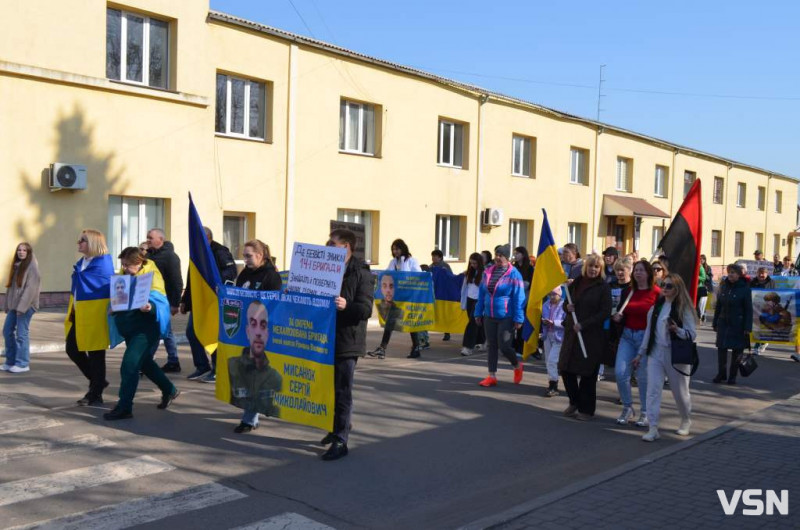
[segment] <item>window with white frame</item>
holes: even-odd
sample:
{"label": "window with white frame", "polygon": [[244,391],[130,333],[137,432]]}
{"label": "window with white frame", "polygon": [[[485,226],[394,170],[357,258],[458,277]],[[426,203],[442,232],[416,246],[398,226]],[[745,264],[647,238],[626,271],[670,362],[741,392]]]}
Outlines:
{"label": "window with white frame", "polygon": [[782,191],[776,190],[775,193],[775,213],[782,213]]}
{"label": "window with white frame", "polygon": [[684,171],[684,184],[683,197],[685,198],[692,186],[696,179],[696,172],[690,171]]}
{"label": "window with white frame", "polygon": [[117,196],[111,195],[109,199],[108,218],[108,244],[109,252],[115,259],[125,247],[137,246],[146,240],[148,231],[153,228],[165,229],[165,200],[160,198],[145,198]]}
{"label": "window with white frame", "polygon": [[652,246],[651,253],[654,254],[657,252],[659,244],[663,238],[665,231],[664,226],[657,226],[652,228]]}
{"label": "window with white frame", "polygon": [[654,189],[654,195],[657,197],[668,197],[668,170],[667,166],[657,165],[655,166]]}
{"label": "window with white frame", "polygon": [[224,212],[223,217],[223,225],[222,244],[230,250],[234,258],[234,260],[243,264],[243,256],[244,244],[252,238],[251,234],[252,226],[251,218],[253,214],[228,212]]}
{"label": "window with white frame", "polygon": [[773,234],[773,255],[778,255],[780,260],[781,258],[781,239],[780,234]]}
{"label": "window with white frame", "polygon": [[765,211],[766,201],[766,188],[760,185],[757,189],[757,209],[760,211]]}
{"label": "window with white frame", "polygon": [[438,164],[458,168],[463,168],[463,162],[465,128],[463,124],[439,119]]}
{"label": "window with white frame", "polygon": [[111,79],[166,89],[169,85],[169,22],[134,13],[108,8],[106,24],[106,76]]}
{"label": "window with white frame", "polygon": [[532,249],[532,233],[533,221],[517,219],[511,219],[509,222],[509,242],[512,249],[521,246],[529,250],[529,254]]}
{"label": "window with white frame", "polygon": [[462,247],[462,231],[465,226],[465,220],[462,216],[444,215],[436,215],[436,227],[435,248],[442,251],[445,260],[461,260]]}
{"label": "window with white frame", "polygon": [[760,250],[762,253],[764,250],[764,234],[762,233],[755,233],[755,248],[756,250]]}
{"label": "window with white frame", "polygon": [[373,248],[375,247],[373,238],[377,238],[377,233],[373,233],[373,227],[377,217],[377,212],[351,209],[337,209],[337,220],[352,223],[360,224],[364,226],[364,241],[357,241],[356,246],[364,249],[365,262],[369,263],[373,263]]}
{"label": "window with white frame", "polygon": [[714,177],[713,198],[714,204],[723,204],[724,194],[724,179],[721,177]]}
{"label": "window with white frame", "polygon": [[711,257],[721,257],[721,240],[722,236],[720,230],[712,230],[711,235]]}
{"label": "window with white frame", "polygon": [[343,152],[371,155],[375,155],[375,105],[350,101],[342,99],[340,103],[339,136],[339,150]]}
{"label": "window with white frame", "polygon": [[533,150],[535,149],[535,139],[518,135],[512,135],[512,176],[530,177],[534,176],[533,166],[534,162]]}
{"label": "window with white frame", "polygon": [[585,223],[568,223],[568,242],[576,245],[581,253],[584,253],[585,249],[584,244],[585,241],[586,225]]}
{"label": "window with white frame", "polygon": [[746,204],[746,183],[737,183],[737,190],[736,205],[737,207],[744,208]]}
{"label": "window with white frame", "polygon": [[216,79],[216,100],[215,131],[221,134],[246,138],[266,140],[266,116],[267,96],[265,83],[218,73]]}
{"label": "window with white frame", "polygon": [[744,240],[744,232],[735,232],[734,245],[734,254],[737,258],[743,256],[744,252],[743,248]]}
{"label": "window with white frame", "polygon": [[571,147],[570,152],[570,183],[584,185],[588,185],[587,161],[588,157],[588,150],[575,147]]}
{"label": "window with white frame", "polygon": [[633,159],[622,157],[617,157],[616,182],[616,191],[630,192],[631,190],[632,173]]}

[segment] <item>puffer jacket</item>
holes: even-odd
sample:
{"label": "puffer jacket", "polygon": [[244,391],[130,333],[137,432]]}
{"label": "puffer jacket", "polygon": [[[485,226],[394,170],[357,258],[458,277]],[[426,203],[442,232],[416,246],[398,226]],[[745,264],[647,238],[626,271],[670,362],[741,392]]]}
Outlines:
{"label": "puffer jacket", "polygon": [[483,280],[480,286],[478,300],[475,308],[474,317],[479,318],[486,317],[500,319],[510,318],[516,323],[524,323],[525,290],[522,276],[518,270],[509,264],[507,271],[499,278],[493,293],[489,292],[488,285],[496,265],[490,266],[485,270]]}
{"label": "puffer jacket", "polygon": [[346,306],[344,310],[336,312],[336,333],[335,358],[361,357],[366,354],[367,323],[372,313],[373,300],[374,294],[373,279],[369,265],[352,255],[345,269],[340,296],[346,300]]}
{"label": "puffer jacket", "polygon": [[717,331],[716,344],[717,348],[742,349],[748,347],[749,339],[747,335],[751,332],[753,322],[751,290],[744,278],[740,278],[736,283],[732,284],[727,280],[721,282],[714,312],[713,327]]}

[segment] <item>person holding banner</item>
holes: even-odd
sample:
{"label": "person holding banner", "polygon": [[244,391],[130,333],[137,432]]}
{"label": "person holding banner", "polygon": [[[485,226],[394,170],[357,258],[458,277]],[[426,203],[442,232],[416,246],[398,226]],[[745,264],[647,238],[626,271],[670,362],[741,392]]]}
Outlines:
{"label": "person holding banner", "polygon": [[[732,385],[736,384],[739,361],[745,348],[749,347],[749,337],[752,330],[752,307],[751,290],[744,278],[741,266],[734,263],[727,266],[728,277],[720,285],[715,307],[713,323],[713,328],[717,335],[716,342],[718,357],[718,373],[713,380],[714,383],[721,383],[727,379],[727,384]],[[731,350],[731,362],[729,372],[727,368],[727,350]]]}
{"label": "person holding banner", "polygon": [[[768,273],[767,267],[762,266],[758,267],[756,277],[750,281],[750,289],[767,289],[771,290],[775,289],[775,283]],[[754,355],[762,355],[766,350],[768,346],[768,343],[756,343],[754,346]]]}
{"label": "person holding banner", "polygon": [[584,259],[581,274],[568,286],[568,302],[565,308],[566,312],[575,315],[566,317],[564,339],[559,358],[558,368],[570,401],[563,415],[584,421],[589,420],[594,416],[596,405],[596,383],[606,338],[604,323],[611,315],[611,290],[604,278],[604,262],[598,254],[591,254]]}
{"label": "person holding banner", "polygon": [[479,296],[481,283],[483,278],[484,266],[481,254],[473,253],[469,257],[467,269],[464,274],[464,279],[461,291],[461,308],[467,312],[468,318],[468,323],[463,334],[461,355],[466,356],[472,355],[476,344],[486,341],[482,336],[482,327],[478,325],[475,319],[475,309]]}
{"label": "person holding banner", "polygon": [[525,296],[523,279],[518,270],[512,266],[509,260],[511,250],[509,244],[495,247],[495,264],[485,269],[483,281],[479,288],[479,294],[474,313],[476,324],[484,327],[488,345],[488,376],[478,384],[483,387],[493,387],[497,385],[497,367],[499,350],[507,358],[514,368],[513,379],[514,384],[519,384],[523,376],[523,364],[517,357],[513,344],[515,329],[520,329],[524,323]]}
{"label": "person holding banner", "polygon": [[789,256],[784,256],[782,263],[782,268],[779,276],[785,277],[792,276],[797,276],[798,272]]}

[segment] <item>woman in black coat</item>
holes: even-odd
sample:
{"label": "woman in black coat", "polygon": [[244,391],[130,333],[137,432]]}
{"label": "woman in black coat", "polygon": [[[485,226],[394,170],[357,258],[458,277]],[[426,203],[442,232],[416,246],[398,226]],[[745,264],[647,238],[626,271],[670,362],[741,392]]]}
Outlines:
{"label": "woman in black coat", "polygon": [[[715,308],[713,323],[713,329],[717,333],[716,344],[718,351],[718,373],[712,381],[719,384],[727,379],[728,384],[735,384],[739,361],[744,349],[749,346],[749,335],[752,329],[752,309],[751,290],[743,276],[741,266],[736,264],[727,265],[727,277],[720,285]],[[732,352],[730,370],[727,370],[727,352],[730,348]]]}
{"label": "woman in black coat", "polygon": [[[602,258],[595,253],[584,259],[581,275],[569,287],[572,303],[565,306],[566,312],[576,314],[578,323],[574,324],[572,316],[568,314],[564,321],[565,332],[558,365],[570,402],[569,407],[564,411],[564,415],[581,420],[588,420],[594,415],[596,404],[596,384],[598,371],[602,358],[606,335],[603,324],[611,315],[612,304],[610,287],[604,280],[604,264]],[[581,332],[586,350],[587,358],[583,356],[577,331]]]}

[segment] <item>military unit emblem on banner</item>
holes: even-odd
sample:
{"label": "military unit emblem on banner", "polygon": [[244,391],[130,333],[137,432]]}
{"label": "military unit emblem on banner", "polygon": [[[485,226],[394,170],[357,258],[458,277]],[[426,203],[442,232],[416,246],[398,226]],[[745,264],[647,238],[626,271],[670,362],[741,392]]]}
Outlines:
{"label": "military unit emblem on banner", "polygon": [[238,332],[241,324],[242,302],[241,300],[233,299],[223,299],[223,327],[228,338],[234,338]]}

